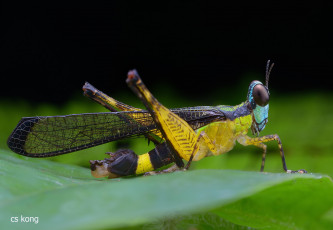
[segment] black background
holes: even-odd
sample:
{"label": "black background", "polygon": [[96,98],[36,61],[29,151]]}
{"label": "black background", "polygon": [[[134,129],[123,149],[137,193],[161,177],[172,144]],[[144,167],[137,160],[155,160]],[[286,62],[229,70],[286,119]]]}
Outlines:
{"label": "black background", "polygon": [[63,103],[71,97],[74,92],[80,91],[84,82],[88,81],[98,88],[106,92],[128,90],[125,82],[127,71],[136,68],[146,84],[151,87],[158,82],[168,82],[177,90],[190,95],[206,94],[213,90],[232,89],[248,73],[264,74],[266,59],[272,59],[276,64],[270,86],[281,92],[331,91],[332,71],[332,7],[319,2],[309,2],[281,4],[265,2],[255,6],[251,1],[245,5],[226,3],[212,4],[207,1],[161,2],[126,1],[58,3],[17,3],[8,1],[3,3],[2,11],[1,72],[1,98],[23,98],[35,102]]}

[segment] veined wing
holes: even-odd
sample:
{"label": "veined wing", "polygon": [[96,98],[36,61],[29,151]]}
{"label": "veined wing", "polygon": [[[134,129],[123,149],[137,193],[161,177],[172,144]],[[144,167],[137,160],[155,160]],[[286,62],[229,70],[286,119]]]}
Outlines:
{"label": "veined wing", "polygon": [[[8,146],[16,153],[32,157],[46,157],[63,154],[91,147],[112,141],[146,133],[155,127],[154,123],[149,113],[143,112],[109,112],[107,113],[96,113],[76,114],[60,116],[28,117],[21,120],[8,139]],[[136,120],[123,119],[128,115]]]}
{"label": "veined wing", "polygon": [[216,107],[208,106],[199,106],[195,107],[190,107],[182,108],[170,109],[172,112],[176,114],[184,120],[195,130],[200,128],[210,123],[217,121],[221,121],[226,120],[226,117],[224,112],[220,110]]}
{"label": "veined wing", "polygon": [[[9,137],[7,142],[10,149],[19,154],[31,157],[48,157],[63,154],[80,150],[113,141],[158,131],[152,118],[147,111],[123,111],[121,112],[92,113],[57,116],[27,117],[22,119]],[[172,109],[173,112],[189,123],[191,127],[195,130],[214,121],[226,119],[223,112],[212,107],[194,107],[190,108]]]}

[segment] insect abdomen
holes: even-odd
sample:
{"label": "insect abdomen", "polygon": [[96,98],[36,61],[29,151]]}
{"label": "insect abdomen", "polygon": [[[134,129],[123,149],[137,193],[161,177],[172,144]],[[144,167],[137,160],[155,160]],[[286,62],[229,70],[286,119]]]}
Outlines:
{"label": "insect abdomen", "polygon": [[137,166],[135,174],[142,174],[151,171],[155,170],[171,163],[174,162],[172,157],[167,147],[166,148],[166,143],[164,143],[157,146],[157,147],[145,154],[139,155],[138,157]]}
{"label": "insect abdomen", "polygon": [[152,150],[147,153],[140,155],[135,154],[132,150],[126,149],[120,150],[114,153],[110,153],[110,158],[106,158],[103,160],[90,161],[91,165],[92,175],[96,177],[103,177],[108,176],[112,178],[124,176],[143,174],[143,173],[155,170],[176,161],[173,156],[170,152],[168,148],[166,143],[162,143]]}

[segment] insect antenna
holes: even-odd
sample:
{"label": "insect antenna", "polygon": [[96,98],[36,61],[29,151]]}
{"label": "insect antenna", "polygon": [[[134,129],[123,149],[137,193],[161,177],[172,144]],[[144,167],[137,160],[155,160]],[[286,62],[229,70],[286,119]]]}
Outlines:
{"label": "insect antenna", "polygon": [[268,83],[270,74],[272,69],[274,65],[274,64],[273,62],[270,66],[270,60],[267,61],[266,70],[266,75],[265,73],[266,77],[265,75],[266,79],[266,86],[268,89]]}

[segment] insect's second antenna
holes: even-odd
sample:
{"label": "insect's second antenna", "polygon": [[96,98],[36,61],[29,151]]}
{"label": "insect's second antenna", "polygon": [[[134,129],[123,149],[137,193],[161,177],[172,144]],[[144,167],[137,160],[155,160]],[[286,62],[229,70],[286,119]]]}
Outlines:
{"label": "insect's second antenna", "polygon": [[268,89],[268,83],[270,74],[272,69],[274,65],[274,64],[273,62],[270,66],[270,60],[267,61],[266,70],[266,77],[265,75],[266,81],[266,86]]}

